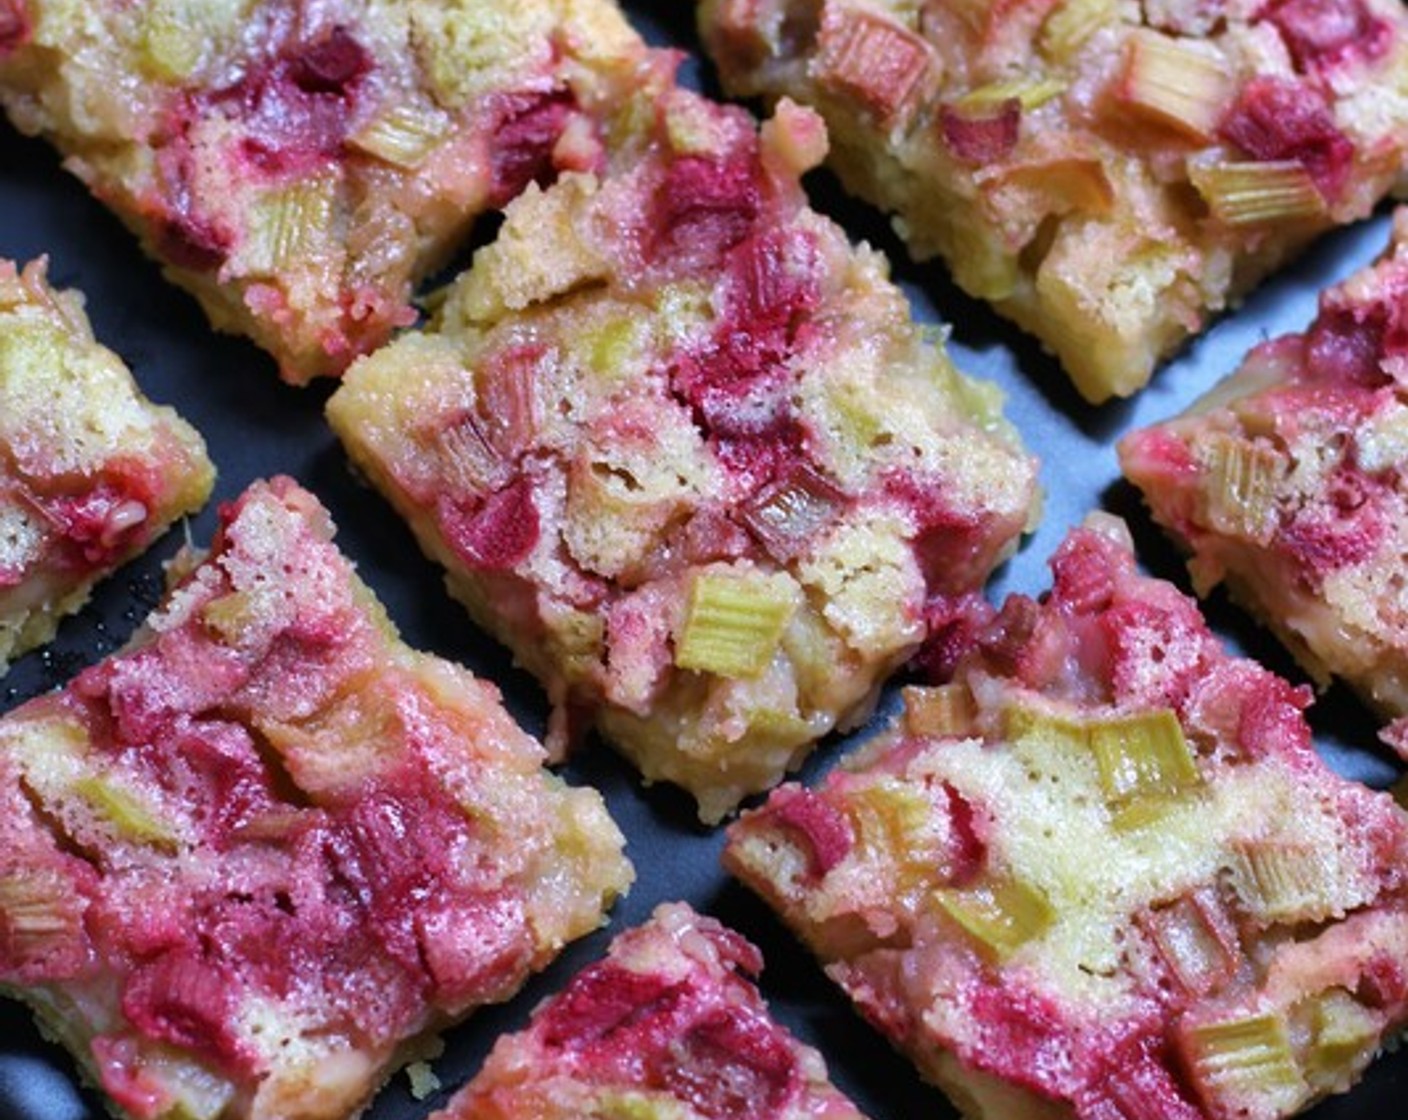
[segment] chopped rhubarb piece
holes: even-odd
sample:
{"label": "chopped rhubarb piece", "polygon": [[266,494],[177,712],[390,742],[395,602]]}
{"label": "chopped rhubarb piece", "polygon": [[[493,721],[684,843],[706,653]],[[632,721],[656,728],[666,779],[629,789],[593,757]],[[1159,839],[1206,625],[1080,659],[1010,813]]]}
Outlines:
{"label": "chopped rhubarb piece", "polygon": [[724,153],[720,159],[690,154],[671,162],[655,199],[653,224],[659,232],[658,253],[677,251],[700,254],[704,259],[714,259],[743,240],[751,232],[761,205],[757,181],[758,169],[748,158],[730,158],[731,153]]}
{"label": "chopped rhubarb piece", "polygon": [[967,684],[956,683],[926,688],[912,688],[905,691],[905,727],[911,734],[930,738],[965,737],[976,732],[976,704]]}
{"label": "chopped rhubarb piece", "polygon": [[495,493],[476,508],[469,510],[448,502],[441,505],[439,519],[446,538],[464,564],[473,569],[510,569],[530,554],[540,535],[539,513],[534,502],[532,483],[525,478],[521,478]]}
{"label": "chopped rhubarb piece", "polygon": [[1143,799],[1176,796],[1199,783],[1199,770],[1176,716],[1170,709],[1157,709],[1146,714],[1094,721],[1089,728],[1090,743],[1096,758],[1102,788],[1108,800],[1118,806]]}
{"label": "chopped rhubarb piece", "polygon": [[1043,23],[1038,42],[1041,53],[1061,64],[1070,61],[1089,37],[1109,22],[1114,13],[1115,0],[1061,0],[1051,11]]}
{"label": "chopped rhubarb piece", "polygon": [[861,103],[883,128],[902,126],[924,95],[933,64],[931,52],[924,40],[893,22],[873,12],[827,5],[819,37],[819,54],[817,64],[817,82]]}
{"label": "chopped rhubarb piece", "polygon": [[1254,1106],[1267,1114],[1286,1115],[1298,1109],[1310,1095],[1292,1052],[1285,1018],[1271,1012],[1192,1026],[1183,1033],[1191,1074],[1208,1106],[1219,1114],[1234,1114]]}
{"label": "chopped rhubarb piece", "polygon": [[794,790],[792,796],[781,798],[774,804],[774,812],[779,823],[790,827],[803,837],[808,845],[810,870],[817,876],[824,876],[849,853],[855,842],[853,831],[847,817],[823,799],[806,790]]}
{"label": "chopped rhubarb piece", "polygon": [[1010,97],[987,110],[981,107],[971,109],[947,105],[940,107],[939,121],[944,143],[957,159],[964,163],[985,166],[1002,161],[1012,152],[1019,139],[1023,105],[1018,97]]}
{"label": "chopped rhubarb piece", "polygon": [[225,508],[209,554],[177,563],[171,593],[125,650],[83,671],[69,687],[18,707],[0,721],[0,986],[32,1005],[44,1030],[64,1040],[113,1105],[138,1120],[183,1116],[227,1120],[331,1119],[356,1114],[408,1054],[423,1053],[440,1031],[482,1004],[506,999],[569,940],[592,930],[631,878],[618,832],[595,792],[572,789],[544,770],[545,750],[515,725],[492,690],[460,669],[404,647],[371,594],[334,546],[327,511],[289,479],[256,484]]}
{"label": "chopped rhubarb piece", "polygon": [[84,928],[84,914],[88,903],[83,890],[87,883],[78,877],[79,891],[74,890],[75,881],[63,873],[45,868],[12,868],[0,872],[0,971],[23,979],[35,975],[67,977],[74,975],[89,961],[89,947]]}
{"label": "chopped rhubarb piece", "polygon": [[1387,358],[1385,339],[1387,315],[1379,308],[1346,310],[1325,306],[1305,335],[1305,362],[1314,377],[1328,382],[1376,388],[1389,381],[1384,366]]}
{"label": "chopped rhubarb piece", "polygon": [[1212,489],[1208,498],[1207,519],[1221,532],[1245,535],[1264,544],[1277,527],[1275,491],[1287,466],[1282,455],[1271,446],[1252,444],[1229,438],[1211,438],[1205,446]]}
{"label": "chopped rhubarb piece", "polygon": [[1191,41],[1173,38],[1151,31],[1141,31],[1128,39],[1124,79],[1121,95],[1127,102],[1161,121],[1183,130],[1200,139],[1210,138],[1223,118],[1232,94],[1232,86],[1225,70],[1225,61],[1218,52],[1203,49]]}
{"label": "chopped rhubarb piece", "polygon": [[939,906],[989,953],[1004,961],[1027,943],[1045,933],[1052,924],[1055,916],[1050,904],[1041,892],[1017,879],[998,878],[986,880],[960,889],[947,889],[936,892],[935,899]]}
{"label": "chopped rhubarb piece", "polygon": [[352,85],[372,69],[373,61],[369,53],[349,30],[342,26],[335,26],[315,42],[299,51],[293,63],[292,76],[298,87],[309,93],[324,93],[345,96]]}
{"label": "chopped rhubarb piece", "polygon": [[393,105],[347,139],[349,144],[383,160],[409,170],[420,167],[438,145],[447,139],[451,131],[451,121],[448,115],[435,106],[411,106]]}
{"label": "chopped rhubarb piece", "polygon": [[1378,1023],[1374,1013],[1343,989],[1333,988],[1309,1000],[1309,1027],[1311,1035],[1308,1052],[1303,1063],[1303,1072],[1313,1088],[1342,1090],[1348,1086],[1341,1083],[1346,1067],[1352,1067],[1377,1046]]}
{"label": "chopped rhubarb piece", "polygon": [[545,185],[554,173],[553,150],[576,106],[568,92],[509,100],[494,131],[490,198],[493,205],[501,207],[518,195],[531,183]]}
{"label": "chopped rhubarb piece", "polygon": [[1150,936],[1161,958],[1185,993],[1192,998],[1200,998],[1213,992],[1232,978],[1243,958],[1236,931],[1213,890],[1200,889],[1171,903],[1153,908],[1138,919],[1141,926]]}
{"label": "chopped rhubarb piece", "polygon": [[783,563],[800,559],[813,547],[818,536],[839,518],[845,509],[846,497],[841,490],[805,463],[800,463],[785,477],[768,484],[753,494],[741,510],[740,517],[773,557]]}
{"label": "chopped rhubarb piece", "polygon": [[[1298,711],[1249,753],[1241,741],[1256,712],[1292,690],[1262,667],[1223,651],[1189,600],[1169,584],[1139,574],[1124,527],[1103,514],[1072,534],[1053,560],[1058,589],[993,617],[955,666],[950,689],[964,689],[972,708],[966,734],[954,735],[944,719],[928,728],[929,692],[906,689],[903,711],[809,792],[786,784],[730,827],[723,863],[777,909],[869,1020],[962,1105],[1000,1099],[1005,1116],[1067,1114],[1089,1120],[1182,1120],[1239,1116],[1279,1120],[1356,1081],[1380,1045],[1408,1020],[1408,988],[1400,962],[1408,948],[1408,818],[1385,796],[1334,774],[1316,755]],[[824,869],[811,862],[793,819],[799,805],[819,803],[850,821],[856,841]],[[1182,621],[1150,642],[1153,617]],[[1160,807],[1129,828],[1126,814],[1155,801]],[[1050,661],[1060,671],[1032,678],[1027,668]]]}
{"label": "chopped rhubarb piece", "polygon": [[679,903],[659,906],[647,923],[616,936],[605,958],[580,971],[563,991],[539,1007],[525,1030],[499,1039],[481,1071],[433,1120],[567,1120],[588,1115],[646,1119],[687,1116],[716,1120],[862,1120],[854,1107],[829,1082],[819,1053],[803,1045],[772,1020],[749,976],[762,966],[757,949],[719,923]]}
{"label": "chopped rhubarb piece", "polygon": [[1300,162],[1278,160],[1263,162],[1222,162],[1199,167],[1192,172],[1192,180],[1215,216],[1228,225],[1252,227],[1289,221],[1319,219],[1325,212],[1324,199],[1312,176]]}
{"label": "chopped rhubarb piece", "polygon": [[779,647],[783,632],[798,607],[801,589],[787,576],[705,569],[696,576],[691,585],[683,625],[676,642],[675,663],[682,668],[718,674],[727,677],[757,677],[768,666]]}

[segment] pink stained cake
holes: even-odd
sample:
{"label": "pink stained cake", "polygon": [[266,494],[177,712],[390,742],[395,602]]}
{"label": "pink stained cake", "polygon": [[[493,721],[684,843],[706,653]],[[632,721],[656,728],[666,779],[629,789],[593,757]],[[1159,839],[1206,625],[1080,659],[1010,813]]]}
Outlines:
{"label": "pink stained cake", "polygon": [[996,390],[967,380],[951,366],[938,339],[914,323],[881,258],[807,207],[798,178],[823,152],[825,135],[815,115],[785,104],[759,134],[748,115],[665,84],[655,97],[639,101],[610,176],[571,175],[512,204],[500,234],[446,296],[434,323],[355,365],[329,404],[328,417],[357,465],[409,521],[425,550],[448,570],[450,591],[546,685],[560,722],[594,723],[652,780],[669,780],[695,795],[702,819],[716,822],[746,796],[774,785],[825,733],[863,719],[883,678],[921,645],[930,607],[978,589],[1035,514],[1035,467],[999,414]]}
{"label": "pink stained cake", "polygon": [[168,598],[124,651],[80,674],[66,689],[30,702],[0,719],[0,990],[31,1005],[43,1031],[64,1043],[119,1116],[140,1120],[338,1120],[356,1114],[397,1066],[434,1048],[437,1032],[486,1002],[506,999],[570,940],[601,925],[604,909],[632,878],[619,834],[595,791],[569,789],[542,769],[544,749],[511,721],[493,687],[402,644],[374,598],[331,542],[332,526],[317,500],[286,478],[256,484],[226,509],[210,553],[185,565]]}
{"label": "pink stained cake", "polygon": [[823,1058],[774,1021],[751,979],[763,967],[759,951],[739,934],[679,903],[659,905],[649,922],[616,937],[606,958],[577,973],[564,990],[539,1006],[526,1030],[500,1038],[479,1074],[430,1120],[864,1120],[861,1113],[828,1080]]}
{"label": "pink stained cake", "polygon": [[1393,724],[1384,734],[1401,751],[1408,750],[1408,493],[1408,213],[1407,207],[1396,214],[1391,245],[1381,260],[1323,294],[1318,315],[1307,330],[1256,346],[1235,372],[1179,417],[1128,435],[1119,443],[1121,470],[1141,491],[1155,518],[1191,554],[1190,569],[1200,595],[1224,580],[1232,594],[1283,640],[1320,686],[1340,676]]}
{"label": "pink stained cake", "polygon": [[55,291],[47,281],[45,260],[21,268],[0,258],[0,674],[12,659],[53,638],[60,619],[82,607],[95,583],[153,543],[177,519],[205,504],[215,474],[200,435],[172,410],[145,400],[120,358],[95,340],[79,293]]}
{"label": "pink stained cake", "polygon": [[895,226],[917,257],[942,256],[960,286],[1030,331],[1059,359],[1083,396],[1093,402],[1137,392],[1161,360],[1320,231],[1366,216],[1386,191],[1408,189],[1408,14],[1399,0],[1062,0],[915,2],[911,0],[703,0],[702,35],[731,93],[794,97],[820,109],[833,135],[833,165],[848,188],[896,215]]}
{"label": "pink stained cake", "polygon": [[1016,595],[978,627],[949,684],[908,690],[894,724],[813,790],[787,784],[730,829],[724,864],[775,907],[872,1023],[975,1120],[1277,1120],[1348,1087],[1408,1019],[1408,819],[1390,797],[1334,775],[1316,755],[1302,712],[1310,693],[1221,648],[1191,601],[1169,584],[1138,575],[1123,524],[1106,517],[1073,532],[1053,557],[1054,588],[1039,601]]}
{"label": "pink stained cake", "polygon": [[415,320],[411,290],[461,246],[477,216],[564,169],[597,167],[603,142],[597,114],[633,84],[646,50],[612,0],[372,0],[362,3],[292,0],[0,0],[0,102],[20,131],[47,136],[66,157],[66,165],[136,233],[170,278],[196,295],[217,327],[247,334],[274,356],[285,379],[298,384],[341,369]]}

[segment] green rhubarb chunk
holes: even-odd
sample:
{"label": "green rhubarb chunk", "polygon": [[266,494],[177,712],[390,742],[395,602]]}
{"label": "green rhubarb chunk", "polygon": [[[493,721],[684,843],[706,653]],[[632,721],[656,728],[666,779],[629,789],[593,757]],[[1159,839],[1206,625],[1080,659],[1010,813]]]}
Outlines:
{"label": "green rhubarb chunk", "polygon": [[277,276],[303,264],[322,242],[331,225],[334,205],[332,185],[329,181],[315,179],[269,192],[256,202],[250,217],[250,234],[247,265],[252,272]]}
{"label": "green rhubarb chunk", "polygon": [[1039,43],[1042,54],[1058,63],[1069,60],[1095,32],[1110,24],[1115,14],[1116,0],[1068,0],[1054,8],[1042,27]]}
{"label": "green rhubarb chunk", "polygon": [[1214,528],[1221,532],[1239,535],[1265,543],[1274,532],[1277,524],[1276,489],[1283,472],[1284,460],[1273,448],[1251,444],[1233,437],[1213,437],[1207,441],[1208,516]]}
{"label": "green rhubarb chunk", "polygon": [[908,686],[903,691],[904,707],[903,712],[905,733],[918,737],[936,739],[967,737],[976,733],[977,707],[971,692],[965,683],[952,683],[933,687]]}
{"label": "green rhubarb chunk", "polygon": [[1291,923],[1324,915],[1326,898],[1334,888],[1334,871],[1328,860],[1316,848],[1273,842],[1248,842],[1237,846],[1234,869],[1239,891],[1243,901],[1254,916],[1268,923]]}
{"label": "green rhubarb chunk", "polygon": [[1317,1089],[1326,1090],[1348,1088],[1350,1082],[1376,1052],[1381,1034],[1381,1025],[1378,1017],[1343,988],[1332,988],[1312,998],[1309,1016],[1310,1040],[1303,1061],[1307,1077]]}
{"label": "green rhubarb chunk", "polygon": [[1125,807],[1135,802],[1173,798],[1198,785],[1200,777],[1196,761],[1172,710],[1160,709],[1156,711],[1096,721],[1090,724],[1090,746],[1095,756],[1103,793],[1111,807]]}
{"label": "green rhubarb chunk", "polygon": [[1150,30],[1139,30],[1128,39],[1125,80],[1121,93],[1129,103],[1160,120],[1201,138],[1211,136],[1225,113],[1230,99],[1231,80],[1227,72],[1227,61],[1215,51],[1203,49],[1203,44],[1169,36]]}
{"label": "green rhubarb chunk", "polygon": [[1061,95],[1067,88],[1067,82],[1052,78],[1036,79],[1023,78],[991,83],[977,87],[958,98],[954,105],[961,111],[974,114],[999,110],[1008,100],[1017,100],[1023,111],[1033,110]]}
{"label": "green rhubarb chunk", "polygon": [[1040,937],[1054,922],[1055,912],[1044,894],[1036,887],[1008,875],[986,879],[962,889],[940,889],[934,892],[935,900],[945,913],[977,941],[982,949],[999,961],[1005,960],[1024,945]]}
{"label": "green rhubarb chunk", "polygon": [[1280,161],[1226,162],[1190,166],[1190,177],[1216,218],[1231,226],[1246,226],[1321,218],[1326,212],[1325,201],[1305,167],[1298,160]]}
{"label": "green rhubarb chunk", "polygon": [[175,847],[179,841],[179,834],[147,804],[133,792],[106,776],[92,774],[79,778],[73,785],[73,791],[87,803],[95,813],[109,823],[121,839],[135,843],[159,847]]}
{"label": "green rhubarb chunk", "polygon": [[795,582],[783,574],[710,570],[697,573],[690,589],[685,619],[676,643],[675,662],[680,668],[710,673],[729,678],[757,678],[770,663],[799,601]]}
{"label": "green rhubarb chunk", "polygon": [[1292,1051],[1286,1019],[1271,1011],[1195,1026],[1186,1032],[1192,1072],[1208,1100],[1226,1106],[1217,1108],[1218,1115],[1239,1113],[1241,1105],[1256,1102],[1256,1114],[1283,1114],[1294,1110],[1307,1096],[1307,1088]]}
{"label": "green rhubarb chunk", "polygon": [[392,105],[348,139],[350,145],[384,161],[407,170],[418,169],[450,132],[451,124],[449,116],[438,108],[427,105]]}
{"label": "green rhubarb chunk", "polygon": [[587,362],[592,372],[602,378],[617,382],[624,376],[636,355],[640,345],[640,331],[635,321],[625,315],[610,317],[589,332],[584,340],[583,351],[587,356]]}
{"label": "green rhubarb chunk", "polygon": [[12,959],[21,962],[42,957],[51,946],[66,944],[81,933],[81,917],[70,883],[59,875],[41,872],[0,875],[0,939]]}
{"label": "green rhubarb chunk", "polygon": [[1088,725],[1070,717],[1014,705],[1005,709],[1003,713],[1004,736],[1010,741],[1034,740],[1051,750],[1067,753],[1089,750],[1090,732]]}
{"label": "green rhubarb chunk", "polygon": [[674,1098],[661,1093],[653,1094],[642,1091],[603,1089],[589,1115],[597,1120],[686,1120],[694,1114]]}
{"label": "green rhubarb chunk", "polygon": [[172,1102],[163,1116],[167,1120],[215,1120],[228,1114],[227,1110],[235,1095],[234,1086],[227,1080],[172,1050],[164,1050],[147,1058],[145,1062],[146,1072],[155,1076],[172,1095]]}

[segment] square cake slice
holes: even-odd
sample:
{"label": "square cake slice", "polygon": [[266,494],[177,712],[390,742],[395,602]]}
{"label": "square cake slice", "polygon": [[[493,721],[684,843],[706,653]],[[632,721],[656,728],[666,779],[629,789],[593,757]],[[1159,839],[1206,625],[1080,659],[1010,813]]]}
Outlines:
{"label": "square cake slice", "polygon": [[415,319],[411,290],[461,245],[478,215],[501,206],[530,182],[549,179],[561,169],[597,166],[604,139],[597,114],[634,82],[648,52],[612,0],[319,0],[91,0],[3,0],[0,4],[0,102],[20,131],[50,138],[75,174],[134,231],[171,279],[197,296],[216,327],[246,334],[272,354],[290,383],[333,374]]}
{"label": "square cake slice", "polygon": [[664,779],[691,791],[705,820],[717,820],[746,795],[771,786],[823,735],[862,716],[882,679],[922,643],[930,600],[971,593],[1010,550],[1033,514],[1035,467],[1000,417],[994,389],[966,381],[949,363],[938,340],[916,324],[880,258],[807,207],[798,179],[825,148],[820,120],[789,104],[759,132],[745,113],[669,87],[640,102],[609,176],[568,175],[547,191],[531,190],[510,208],[500,234],[447,295],[432,330],[404,337],[351,369],[327,413],[353,460],[409,521],[427,552],[448,569],[450,591],[545,684],[559,712],[591,719],[651,780]]}
{"label": "square cake slice", "polygon": [[80,674],[66,689],[23,705],[0,720],[0,991],[31,1004],[44,1031],[64,1042],[119,1115],[140,1120],[338,1120],[356,1114],[397,1066],[434,1048],[436,1032],[486,1002],[506,999],[569,940],[600,926],[605,908],[632,878],[621,838],[595,791],[570,789],[543,769],[544,750],[508,716],[494,687],[402,644],[374,598],[331,542],[332,526],[322,505],[289,479],[255,484],[228,507],[208,556],[190,561],[169,596],[124,651]]}
{"label": "square cake slice", "polygon": [[1408,12],[1398,0],[1144,0],[1039,0],[1018,4],[983,0],[920,4],[907,0],[703,0],[702,35],[732,93],[793,97],[819,108],[832,131],[834,167],[848,188],[889,212],[916,257],[942,256],[959,285],[1036,335],[1091,403],[1132,394],[1146,384],[1157,363],[1322,230],[1366,216],[1386,191],[1408,187]]}
{"label": "square cake slice", "polygon": [[829,1082],[823,1057],[774,1021],[751,979],[763,967],[760,952],[742,936],[680,902],[658,906],[649,922],[616,936],[605,958],[579,972],[562,991],[539,1006],[526,1030],[500,1038],[479,1074],[430,1120],[864,1120],[860,1112]]}
{"label": "square cake slice", "polygon": [[1286,644],[1320,686],[1340,676],[1395,725],[1385,733],[1402,750],[1408,747],[1408,354],[1408,213],[1407,207],[1396,214],[1390,248],[1378,262],[1322,294],[1318,314],[1307,330],[1262,343],[1248,354],[1238,369],[1182,415],[1126,436],[1118,446],[1123,474],[1140,489],[1155,519],[1188,551],[1195,588],[1202,595],[1221,582]]}
{"label": "square cake slice", "polygon": [[79,293],[55,291],[47,282],[44,259],[21,267],[0,258],[0,674],[12,659],[51,639],[61,618],[81,608],[95,583],[154,542],[178,518],[204,505],[215,476],[200,435],[171,409],[146,401],[120,358],[95,340]]}
{"label": "square cake slice", "polygon": [[1170,584],[1139,575],[1123,524],[1103,515],[1070,534],[1053,559],[1054,586],[1040,601],[1017,595],[976,628],[951,682],[908,690],[894,724],[813,790],[789,784],[730,828],[724,864],[768,900],[818,955],[864,1015],[975,1120],[1277,1120],[1350,1086],[1385,1042],[1408,1023],[1408,819],[1389,796],[1334,775],[1316,753],[1302,711],[1310,695],[1250,661],[1227,655],[1191,601]]}

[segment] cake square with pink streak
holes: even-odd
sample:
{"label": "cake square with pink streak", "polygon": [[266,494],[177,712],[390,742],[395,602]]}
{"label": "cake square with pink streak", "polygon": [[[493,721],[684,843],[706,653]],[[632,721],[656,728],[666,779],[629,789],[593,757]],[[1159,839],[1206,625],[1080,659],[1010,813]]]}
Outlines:
{"label": "cake square with pink streak", "polygon": [[82,607],[96,583],[155,542],[175,520],[200,508],[210,494],[215,474],[201,436],[172,409],[148,402],[120,357],[95,339],[80,292],[56,290],[48,281],[45,259],[22,266],[0,258],[0,674],[17,657],[53,638],[61,619]]}
{"label": "cake square with pink streak", "polygon": [[597,167],[602,158],[601,113],[631,87],[648,50],[612,0],[318,0],[93,0],[0,0],[0,103],[18,129],[51,140],[71,171],[135,233],[169,278],[197,297],[215,327],[247,335],[271,354],[289,383],[334,375],[417,318],[412,293],[467,242],[477,217],[500,208],[532,181],[548,181],[561,170]]}
{"label": "cake square with pink streak", "polygon": [[632,876],[620,835],[595,791],[570,788],[543,769],[544,748],[513,723],[495,689],[456,666],[406,648],[372,595],[333,544],[329,516],[313,496],[285,477],[255,484],[225,508],[209,553],[183,557],[168,597],[124,650],[80,673],[66,688],[31,701],[0,718],[0,991],[30,1005],[44,1031],[64,1044],[116,1113],[134,1120],[338,1120],[357,1114],[397,1067],[435,1052],[439,1032],[486,1003],[507,999],[570,940],[596,928]]}
{"label": "cake square with pink streak", "polygon": [[1052,558],[1053,585],[1040,600],[1017,594],[974,624],[947,682],[910,688],[890,725],[814,788],[787,784],[730,828],[724,864],[775,907],[866,1017],[973,1120],[1278,1120],[1349,1087],[1408,1021],[1408,819],[1389,794],[1337,776],[1317,755],[1303,713],[1311,693],[1222,648],[1191,600],[1171,584],[1139,574],[1123,523],[1102,513],[1070,534]]}
{"label": "cake square with pink streak", "polygon": [[409,521],[425,551],[447,569],[450,592],[546,686],[563,743],[593,724],[651,780],[671,781],[695,796],[702,819],[716,822],[746,796],[772,786],[828,733],[863,721],[883,680],[925,642],[931,618],[980,588],[1036,515],[1036,464],[1001,415],[998,391],[956,371],[935,332],[916,323],[884,260],[809,207],[798,179],[822,156],[826,135],[814,113],[786,104],[760,129],[743,110],[706,101],[663,74],[622,120],[609,174],[565,176],[547,190],[531,189],[510,206],[498,237],[446,293],[433,323],[354,365],[329,403],[327,415],[355,464]]}

